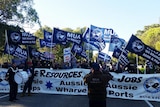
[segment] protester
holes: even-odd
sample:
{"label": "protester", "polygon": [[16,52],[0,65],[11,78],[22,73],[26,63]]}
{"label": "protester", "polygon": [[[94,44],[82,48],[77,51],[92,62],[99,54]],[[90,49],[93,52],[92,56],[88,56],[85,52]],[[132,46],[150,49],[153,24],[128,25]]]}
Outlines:
{"label": "protester", "polygon": [[84,60],[85,61],[82,61],[80,66],[82,67],[80,68],[88,69],[89,67],[89,63],[88,62]]}
{"label": "protester", "polygon": [[106,88],[109,81],[110,80],[114,77],[112,75],[108,75],[103,73],[100,71],[100,67],[98,63],[92,63],[91,66],[91,72],[84,77],[84,81],[88,86],[88,91],[89,103],[89,107],[106,107],[106,94],[107,96]]}
{"label": "protester", "polygon": [[9,96],[9,101],[14,102],[14,101],[19,99],[17,99],[18,85],[15,81],[14,78],[15,73],[17,72],[17,68],[15,63],[14,62],[11,66],[11,68],[10,66],[6,74],[5,78],[9,83],[10,87]]}
{"label": "protester", "polygon": [[22,94],[22,97],[25,96],[27,90],[28,88],[28,96],[32,95],[31,94],[32,84],[34,77],[35,73],[34,75],[34,68],[32,62],[27,62],[27,68],[23,69],[28,73],[29,77],[27,81],[24,86]]}
{"label": "protester", "polygon": [[65,62],[61,65],[63,65],[62,68],[63,69],[71,69],[70,62]]}
{"label": "protester", "polygon": [[71,61],[71,67],[73,68],[77,68],[77,60],[75,56],[72,56]]}

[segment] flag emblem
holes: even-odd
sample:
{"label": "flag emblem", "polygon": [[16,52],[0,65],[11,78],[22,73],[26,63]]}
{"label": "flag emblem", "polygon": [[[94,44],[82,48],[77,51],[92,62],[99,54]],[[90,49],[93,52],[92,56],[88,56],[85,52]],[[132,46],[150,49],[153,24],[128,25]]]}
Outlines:
{"label": "flag emblem", "polygon": [[20,41],[21,37],[22,36],[18,33],[15,32],[11,33],[10,37],[11,35],[11,40],[16,43]]}
{"label": "flag emblem", "polygon": [[98,41],[101,42],[103,41],[102,38],[103,33],[102,30],[97,28],[98,29],[93,29],[92,33],[92,37]]}
{"label": "flag emblem", "polygon": [[66,38],[65,33],[64,33],[60,31],[58,32],[57,32],[56,36],[59,41],[64,41]]}
{"label": "flag emblem", "polygon": [[136,52],[140,52],[144,50],[144,45],[141,41],[137,40],[133,42],[132,45],[132,49]]}

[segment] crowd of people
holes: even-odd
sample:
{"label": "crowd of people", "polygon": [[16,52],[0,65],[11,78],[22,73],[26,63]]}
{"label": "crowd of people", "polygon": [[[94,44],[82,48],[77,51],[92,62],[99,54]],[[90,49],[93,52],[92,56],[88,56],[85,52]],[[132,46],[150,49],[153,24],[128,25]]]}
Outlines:
{"label": "crowd of people", "polygon": [[[122,65],[115,63],[109,62],[111,63],[106,63],[102,61],[97,61],[100,63],[101,67],[102,70],[104,71],[120,73],[132,73],[137,74],[135,73],[143,74],[147,74],[160,73],[160,67],[158,66],[153,66],[153,68],[152,69],[147,66],[145,66],[143,65],[140,70],[135,63],[129,63],[127,66],[123,67]],[[79,68],[90,69],[92,61],[82,60],[83,61],[78,61],[74,58],[69,62],[59,62],[55,60],[50,61],[45,60],[41,60],[37,58],[33,58],[32,61],[34,68],[45,68],[60,69],[64,69]],[[25,62],[24,62],[17,65],[19,69],[25,69],[23,68],[27,65],[25,65]],[[2,66],[2,68],[9,68],[11,65],[11,63],[4,63]],[[145,73],[144,71],[145,69]]]}
{"label": "crowd of people", "polygon": [[[113,76],[109,72],[123,73],[124,71],[128,73],[137,73],[137,68],[135,64],[129,65],[124,68],[121,65],[117,64],[107,63],[100,61],[96,62],[86,61],[88,60],[78,61],[75,59],[68,62],[59,63],[54,60],[55,61],[47,61],[36,59],[31,59],[31,60],[23,62],[18,65],[14,62],[13,62],[10,64],[2,66],[3,67],[8,68],[8,70],[6,74],[6,79],[9,83],[10,87],[9,96],[9,101],[13,102],[17,100],[18,85],[19,84],[15,82],[14,76],[16,72],[20,72],[17,70],[22,69],[28,73],[28,79],[25,83],[23,88],[22,95],[20,96],[24,97],[26,94],[26,92],[29,97],[31,94],[32,83],[34,78],[34,69],[37,68],[43,68],[62,69],[81,68],[87,69],[91,69],[91,72],[88,74],[83,78],[85,83],[88,85],[88,89],[89,105],[91,107],[99,107],[100,104],[101,106],[102,107],[106,107],[106,87],[109,81],[112,80]],[[147,68],[146,71],[147,74],[153,73],[153,69],[152,72],[148,70],[152,70],[148,68]],[[159,70],[155,69],[154,69],[154,74],[156,70],[157,71]]]}

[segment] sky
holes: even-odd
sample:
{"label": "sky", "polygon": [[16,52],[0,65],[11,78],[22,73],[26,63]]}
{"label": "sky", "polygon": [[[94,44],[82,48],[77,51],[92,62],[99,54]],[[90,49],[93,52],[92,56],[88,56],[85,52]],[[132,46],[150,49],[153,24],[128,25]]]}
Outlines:
{"label": "sky", "polygon": [[[90,27],[90,25],[93,25],[98,27],[107,28],[111,28],[117,33],[119,37],[125,39],[127,42],[133,33],[134,35],[139,30],[143,30],[145,26],[155,24],[160,24],[160,0],[33,0],[34,4],[33,8],[35,8],[39,16],[42,26],[46,25],[52,28],[54,27],[63,28],[70,28],[75,29],[78,27],[82,28],[83,27]],[[38,28],[31,28],[32,30],[36,30]]]}

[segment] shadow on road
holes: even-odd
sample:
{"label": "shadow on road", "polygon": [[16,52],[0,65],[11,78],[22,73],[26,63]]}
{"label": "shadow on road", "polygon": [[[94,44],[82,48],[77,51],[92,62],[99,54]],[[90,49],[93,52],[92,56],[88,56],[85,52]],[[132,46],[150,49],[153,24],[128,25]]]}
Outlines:
{"label": "shadow on road", "polygon": [[[77,96],[70,95],[72,96],[66,95],[62,95],[44,94],[34,94],[31,96],[29,96],[21,97],[19,93],[18,98],[19,100],[15,101],[17,102],[9,102],[8,99],[10,98],[6,97],[0,99],[0,107],[88,107],[88,97],[86,96]],[[106,103],[107,101],[107,107],[149,107],[149,105],[144,101],[133,100],[119,99],[111,98],[107,98]],[[154,107],[159,107],[160,103],[160,102],[150,102],[153,106]]]}

